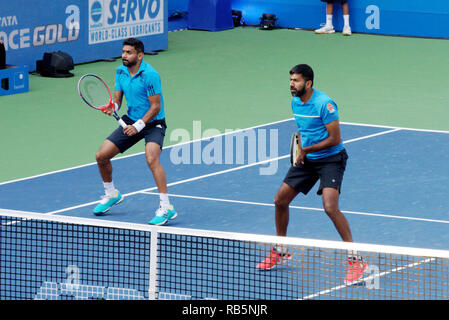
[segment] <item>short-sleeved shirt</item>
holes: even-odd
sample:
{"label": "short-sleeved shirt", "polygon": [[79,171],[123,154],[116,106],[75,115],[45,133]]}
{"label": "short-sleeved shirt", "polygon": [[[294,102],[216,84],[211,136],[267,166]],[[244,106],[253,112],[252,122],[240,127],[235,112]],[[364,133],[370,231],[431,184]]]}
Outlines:
{"label": "short-sleeved shirt", "polygon": [[[328,96],[324,93],[315,89],[314,90],[310,100],[303,104],[299,97],[294,97],[291,104],[292,109],[297,126],[301,136],[301,146],[305,147],[316,144],[326,139],[329,135],[325,125],[335,120],[339,119],[337,104]],[[307,158],[312,159],[319,159],[337,154],[344,149],[342,141],[338,145],[319,151],[307,154]]]}
{"label": "short-sleeved shirt", "polygon": [[161,80],[157,71],[150,65],[143,61],[142,61],[138,71],[132,78],[127,67],[123,65],[119,66],[116,70],[116,80],[115,91],[122,91],[126,99],[128,109],[127,114],[132,120],[136,121],[142,118],[151,107],[148,97],[160,94],[161,107],[159,112],[150,122],[157,120],[161,120],[165,118],[164,103],[161,86]]}

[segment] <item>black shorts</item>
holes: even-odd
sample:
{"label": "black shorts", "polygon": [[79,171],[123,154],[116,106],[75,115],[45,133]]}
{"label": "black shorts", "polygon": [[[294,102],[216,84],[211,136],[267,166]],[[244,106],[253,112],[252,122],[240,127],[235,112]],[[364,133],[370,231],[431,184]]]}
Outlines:
{"label": "black shorts", "polygon": [[284,182],[299,192],[306,194],[309,192],[319,179],[320,181],[320,185],[317,194],[321,196],[323,188],[334,188],[341,192],[341,186],[348,156],[346,150],[344,150],[339,153],[325,158],[313,160],[305,159],[305,163],[294,167],[291,167],[284,178]]}
{"label": "black shorts", "polygon": [[[114,143],[122,153],[134,145],[142,139],[145,138],[145,144],[152,142],[159,144],[162,150],[163,145],[163,141],[165,136],[165,132],[167,127],[166,124],[165,119],[161,120],[156,120],[149,123],[137,134],[132,136],[129,136],[123,133],[123,128],[120,126],[107,137],[107,139]],[[126,115],[125,114],[122,118],[127,125],[131,125],[135,122]]]}
{"label": "black shorts", "polygon": [[348,2],[348,0],[321,0],[322,2],[331,3],[343,3],[341,4]]}

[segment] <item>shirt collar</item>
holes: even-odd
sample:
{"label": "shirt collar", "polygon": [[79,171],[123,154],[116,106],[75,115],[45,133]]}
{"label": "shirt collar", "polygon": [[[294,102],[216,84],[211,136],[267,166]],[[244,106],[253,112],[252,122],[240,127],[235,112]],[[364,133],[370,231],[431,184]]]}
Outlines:
{"label": "shirt collar", "polygon": [[313,92],[312,95],[308,101],[304,103],[302,103],[301,99],[298,97],[294,97],[294,98],[298,104],[302,106],[307,105],[312,103],[316,96],[316,91],[318,90],[314,89],[313,88]]}
{"label": "shirt collar", "polygon": [[138,71],[135,76],[136,76],[142,72],[143,72],[147,65],[145,61],[142,60],[140,65]]}
{"label": "shirt collar", "polygon": [[[146,69],[147,66],[146,62],[142,60],[142,61],[137,72],[134,76],[135,77],[137,76]],[[127,67],[123,65],[121,67],[124,72],[129,76],[131,77],[131,76]]]}

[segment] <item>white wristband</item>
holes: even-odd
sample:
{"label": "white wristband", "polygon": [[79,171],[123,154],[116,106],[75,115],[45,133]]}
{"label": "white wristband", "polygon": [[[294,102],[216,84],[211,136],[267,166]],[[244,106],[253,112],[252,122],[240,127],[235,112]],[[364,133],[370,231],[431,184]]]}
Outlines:
{"label": "white wristband", "polygon": [[139,133],[146,125],[142,119],[140,119],[133,124],[133,125]]}

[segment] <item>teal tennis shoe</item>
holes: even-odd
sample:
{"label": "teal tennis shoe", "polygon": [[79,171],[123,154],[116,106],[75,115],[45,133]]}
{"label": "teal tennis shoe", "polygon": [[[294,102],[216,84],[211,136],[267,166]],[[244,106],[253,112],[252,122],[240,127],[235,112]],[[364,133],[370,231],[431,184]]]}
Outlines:
{"label": "teal tennis shoe", "polygon": [[94,208],[93,213],[98,216],[103,214],[110,210],[112,206],[118,204],[123,201],[124,198],[121,193],[117,190],[115,190],[115,195],[111,196],[106,196],[105,194],[102,198],[102,199],[98,205]]}
{"label": "teal tennis shoe", "polygon": [[156,209],[156,214],[154,218],[150,221],[149,220],[149,224],[156,225],[164,225],[169,221],[174,219],[178,216],[172,205],[170,205],[170,207],[163,209],[160,207],[157,211]]}

